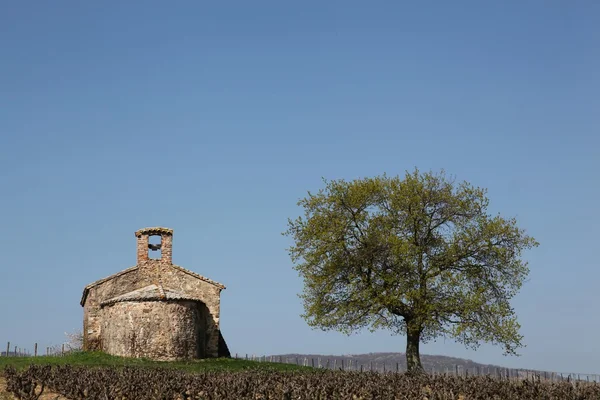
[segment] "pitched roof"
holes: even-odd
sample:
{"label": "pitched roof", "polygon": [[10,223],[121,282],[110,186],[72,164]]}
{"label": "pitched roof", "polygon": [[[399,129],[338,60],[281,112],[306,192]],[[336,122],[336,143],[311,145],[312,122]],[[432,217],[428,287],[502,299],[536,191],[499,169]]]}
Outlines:
{"label": "pitched roof", "polygon": [[180,266],[173,264],[171,266],[178,270],[204,281],[220,288],[221,289],[226,289],[226,287],[222,284],[194,272],[186,269]]}
{"label": "pitched roof", "polygon": [[117,277],[136,270],[138,269],[138,265],[131,267],[106,277],[93,282],[85,286],[83,292],[80,304],[82,307],[85,303],[85,301],[88,293],[91,288],[105,282]]}
{"label": "pitched roof", "polygon": [[104,301],[99,304],[102,306],[113,304],[120,302],[133,301],[153,301],[176,300],[183,300],[202,301],[199,299],[168,288],[164,288],[162,284],[158,283],[159,284],[153,284],[115,297]]}
{"label": "pitched roof", "polygon": [[[85,303],[89,290],[95,286],[96,286],[117,277],[137,270],[138,266],[136,265],[96,281],[91,283],[84,287],[84,288],[80,304],[82,307]],[[227,289],[224,285],[218,282],[212,280],[201,275],[174,264],[169,265],[178,270],[196,278],[211,284],[221,289]]]}

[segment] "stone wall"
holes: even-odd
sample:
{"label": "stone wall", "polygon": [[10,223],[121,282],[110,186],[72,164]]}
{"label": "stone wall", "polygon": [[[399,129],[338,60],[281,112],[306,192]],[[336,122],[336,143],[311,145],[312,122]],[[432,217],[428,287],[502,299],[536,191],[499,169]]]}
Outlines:
{"label": "stone wall", "polygon": [[206,352],[206,307],[201,303],[190,301],[148,301],[144,302],[122,302],[103,307],[101,312],[102,318],[102,331],[101,336],[105,351],[110,354],[129,357],[143,357],[158,360],[169,360],[204,357]]}
{"label": "stone wall", "polygon": [[207,357],[218,357],[220,321],[220,288],[206,282],[201,281],[197,278],[182,271],[174,268],[170,268],[162,272],[161,279],[164,286],[177,291],[184,293],[200,300],[206,305],[208,312],[206,331],[207,337]]}
{"label": "stone wall", "polygon": [[83,330],[84,338],[83,349],[90,351],[103,350],[101,339],[101,325],[102,321],[100,303],[104,300],[123,294],[152,283],[137,274],[137,268],[131,268],[122,272],[111,279],[92,287],[88,290],[84,305],[84,317]]}

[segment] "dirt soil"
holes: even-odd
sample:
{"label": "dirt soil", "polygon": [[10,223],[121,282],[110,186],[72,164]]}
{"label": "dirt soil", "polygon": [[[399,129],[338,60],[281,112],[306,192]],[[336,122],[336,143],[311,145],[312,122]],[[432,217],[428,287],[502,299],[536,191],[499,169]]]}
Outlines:
{"label": "dirt soil", "polygon": [[[6,390],[6,383],[5,378],[0,376],[0,400],[12,400],[16,398],[10,394]],[[39,400],[69,400],[67,398],[55,393],[50,392],[46,389],[44,394],[41,396]]]}

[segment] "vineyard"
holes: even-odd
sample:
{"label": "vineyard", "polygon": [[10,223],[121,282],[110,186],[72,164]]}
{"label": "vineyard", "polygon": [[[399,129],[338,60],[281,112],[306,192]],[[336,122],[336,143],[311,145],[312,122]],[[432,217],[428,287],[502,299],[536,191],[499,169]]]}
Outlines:
{"label": "vineyard", "polygon": [[131,367],[89,367],[65,365],[31,365],[27,369],[17,370],[11,366],[6,366],[3,372],[8,391],[20,400],[37,400],[44,391],[50,391],[70,399],[108,400],[112,399],[163,400],[262,399],[302,400],[307,399],[352,399],[455,400],[502,399],[571,400],[600,399],[600,384],[584,382],[551,382],[501,379],[490,377],[424,376],[413,376],[395,373],[350,372],[323,370],[305,371],[277,371],[259,370],[190,372],[168,368]]}

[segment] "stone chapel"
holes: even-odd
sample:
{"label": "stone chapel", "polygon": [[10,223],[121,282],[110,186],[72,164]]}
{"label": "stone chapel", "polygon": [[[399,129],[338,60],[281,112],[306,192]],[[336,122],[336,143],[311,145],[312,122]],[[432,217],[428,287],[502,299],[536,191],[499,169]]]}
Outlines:
{"label": "stone chapel", "polygon": [[[220,312],[220,293],[226,286],[172,263],[173,229],[155,227],[138,230],[135,234],[137,241],[137,264],[131,267],[85,286],[81,301],[84,311],[83,332],[83,350],[99,350],[113,355],[131,357],[143,357],[158,360],[169,360],[220,357],[231,357],[219,328]],[[158,257],[151,256],[159,253]]]}

